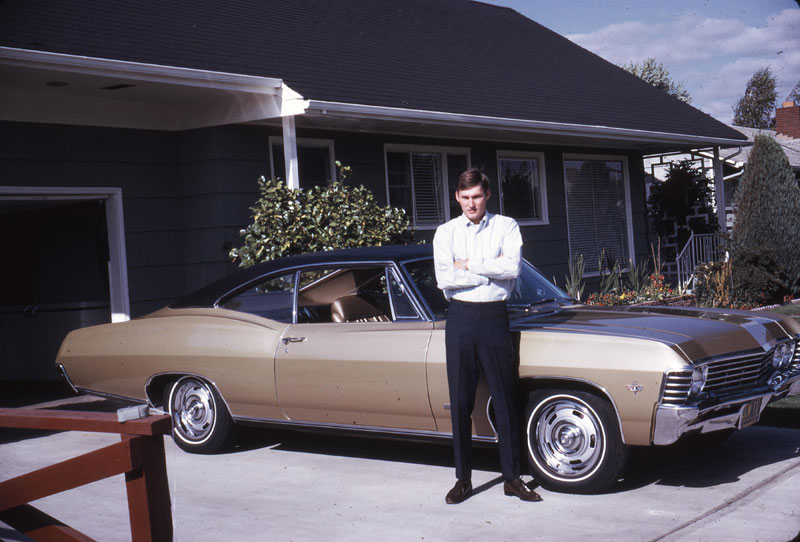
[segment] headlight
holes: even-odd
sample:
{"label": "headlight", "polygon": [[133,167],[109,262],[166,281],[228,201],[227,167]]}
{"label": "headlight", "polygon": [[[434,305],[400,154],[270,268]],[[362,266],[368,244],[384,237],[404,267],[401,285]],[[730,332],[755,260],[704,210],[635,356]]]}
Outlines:
{"label": "headlight", "polygon": [[772,364],[777,371],[788,367],[791,361],[793,353],[792,347],[792,343],[782,343],[776,347],[773,355]]}
{"label": "headlight", "polygon": [[707,379],[708,370],[707,366],[694,367],[695,368],[692,374],[691,384],[689,394],[690,396],[699,394],[703,389]]}

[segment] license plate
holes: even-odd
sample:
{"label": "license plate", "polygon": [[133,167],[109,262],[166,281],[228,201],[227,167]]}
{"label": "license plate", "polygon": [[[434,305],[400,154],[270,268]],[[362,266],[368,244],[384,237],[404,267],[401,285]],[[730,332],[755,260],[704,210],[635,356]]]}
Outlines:
{"label": "license plate", "polygon": [[759,420],[760,412],[761,399],[754,399],[745,404],[743,408],[740,423],[740,427],[743,428],[753,424]]}

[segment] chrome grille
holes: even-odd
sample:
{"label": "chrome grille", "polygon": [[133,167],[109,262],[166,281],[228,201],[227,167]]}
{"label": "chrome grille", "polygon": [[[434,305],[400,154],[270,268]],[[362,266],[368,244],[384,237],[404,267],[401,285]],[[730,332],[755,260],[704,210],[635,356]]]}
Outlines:
{"label": "chrome grille", "polygon": [[708,362],[708,377],[703,391],[708,393],[725,392],[748,386],[756,386],[764,383],[773,370],[772,365],[773,349],[766,353],[762,353]]}
{"label": "chrome grille", "polygon": [[688,397],[691,384],[692,371],[679,371],[671,372],[666,375],[662,401],[662,404],[670,404],[677,405],[684,404]]}
{"label": "chrome grille", "polygon": [[791,374],[795,374],[800,373],[800,341],[795,341],[795,346],[794,355],[792,361],[790,365],[789,370]]}
{"label": "chrome grille", "polygon": [[[710,395],[723,395],[729,393],[736,393],[748,388],[754,388],[765,385],[770,376],[775,372],[772,363],[774,348],[767,352],[751,352],[747,354],[697,363],[698,366],[708,366],[708,371],[706,383],[699,397]],[[692,370],[679,370],[666,373],[662,400],[662,404],[680,405],[685,404],[688,398],[692,380]],[[800,374],[800,341],[794,341],[794,355],[789,370],[790,374]]]}

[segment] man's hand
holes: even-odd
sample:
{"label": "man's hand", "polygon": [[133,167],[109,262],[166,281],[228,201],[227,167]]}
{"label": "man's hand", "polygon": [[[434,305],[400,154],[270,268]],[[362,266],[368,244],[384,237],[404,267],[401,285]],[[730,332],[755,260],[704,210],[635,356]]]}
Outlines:
{"label": "man's hand", "polygon": [[465,259],[461,260],[455,260],[454,265],[455,269],[468,270],[469,268],[469,261],[468,259]]}

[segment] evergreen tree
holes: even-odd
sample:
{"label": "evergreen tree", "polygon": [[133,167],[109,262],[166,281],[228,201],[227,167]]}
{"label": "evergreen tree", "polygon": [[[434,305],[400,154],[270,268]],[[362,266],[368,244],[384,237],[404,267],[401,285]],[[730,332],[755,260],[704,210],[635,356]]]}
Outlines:
{"label": "evergreen tree", "polygon": [[777,82],[769,67],[758,69],[748,82],[744,95],[733,107],[733,125],[761,129],[771,129],[774,124],[774,113],[777,96]]}
{"label": "evergreen tree", "polygon": [[681,81],[677,83],[673,81],[666,66],[662,63],[656,61],[656,59],[651,57],[646,59],[640,63],[631,62],[622,66],[628,72],[640,78],[666,93],[673,96],[686,103],[691,103],[692,99]]}
{"label": "evergreen tree", "polygon": [[745,170],[735,195],[736,217],[733,233],[732,249],[735,265],[742,262],[763,267],[772,277],[784,273],[789,287],[794,292],[800,291],[800,191],[787,158],[779,144],[770,136],[759,134],[755,138]]}

